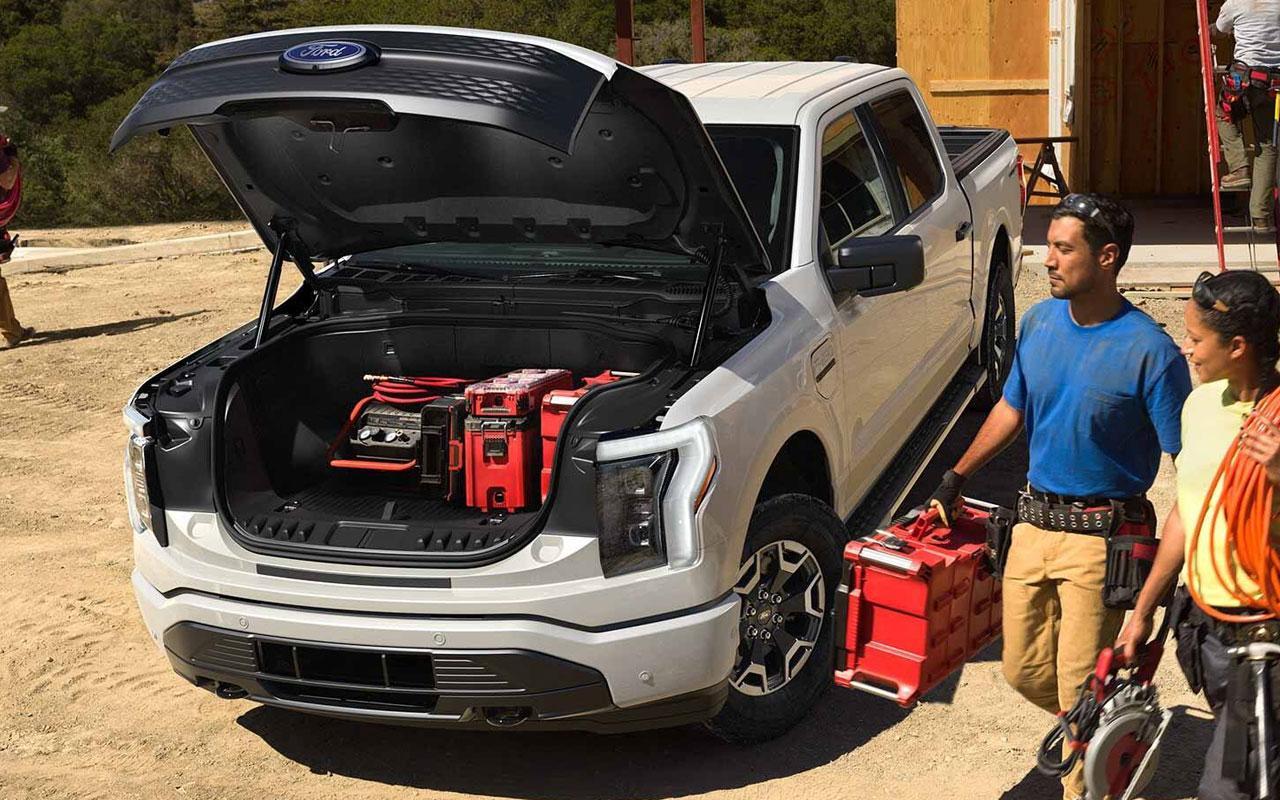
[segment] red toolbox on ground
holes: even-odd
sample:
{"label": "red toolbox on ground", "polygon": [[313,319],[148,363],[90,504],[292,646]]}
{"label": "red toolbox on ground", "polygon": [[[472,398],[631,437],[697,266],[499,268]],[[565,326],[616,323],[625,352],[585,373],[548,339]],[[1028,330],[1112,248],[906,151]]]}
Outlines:
{"label": "red toolbox on ground", "polygon": [[614,382],[625,376],[609,370],[594,376],[585,378],[583,387],[572,390],[557,389],[549,392],[543,397],[540,410],[541,424],[540,436],[542,441],[540,481],[541,496],[544,501],[548,495],[552,468],[557,441],[565,418],[574,404],[591,389],[596,386]]}
{"label": "red toolbox on ground", "polygon": [[940,526],[937,511],[924,512],[849,543],[845,551],[844,575],[836,597],[836,684],[841,686],[864,690],[908,707],[998,636],[1001,628],[1000,583],[992,574],[987,543],[987,521],[994,507],[969,501],[951,528]]}

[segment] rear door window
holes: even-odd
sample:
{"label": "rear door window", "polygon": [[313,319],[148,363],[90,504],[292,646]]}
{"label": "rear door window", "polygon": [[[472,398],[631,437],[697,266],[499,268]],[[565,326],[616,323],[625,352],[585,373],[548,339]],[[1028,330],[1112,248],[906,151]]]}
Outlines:
{"label": "rear door window", "polygon": [[873,101],[868,105],[881,133],[881,139],[889,160],[898,173],[909,214],[929,203],[943,192],[945,178],[929,125],[911,95],[904,90]]}
{"label": "rear door window", "polygon": [[895,221],[886,178],[876,158],[866,132],[853,111],[839,116],[823,131],[820,207],[820,221],[828,247],[833,251],[851,237],[883,235],[893,228]]}

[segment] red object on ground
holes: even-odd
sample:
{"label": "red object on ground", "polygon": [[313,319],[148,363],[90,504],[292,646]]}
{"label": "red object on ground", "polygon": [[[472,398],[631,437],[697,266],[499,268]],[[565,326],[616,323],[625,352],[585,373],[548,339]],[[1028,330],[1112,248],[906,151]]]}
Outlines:
{"label": "red object on ground", "polygon": [[584,378],[583,387],[575,390],[552,390],[542,399],[540,412],[542,449],[540,480],[541,497],[545,501],[549,491],[552,468],[558,439],[565,418],[575,403],[590,390],[597,386],[617,381],[623,377],[611,371],[606,371],[595,376]]}
{"label": "red object on ground", "polygon": [[837,651],[835,679],[836,685],[870,691],[907,707],[1001,634],[1000,584],[991,574],[986,543],[986,513],[966,505],[951,528],[943,527],[934,509],[847,544],[845,552],[845,574],[836,597],[836,634],[842,643]]}
{"label": "red object on ground", "polygon": [[522,417],[537,412],[543,397],[554,389],[573,389],[573,378],[569,371],[561,369],[526,369],[510,372],[466,387],[466,395],[472,415],[486,417]]}

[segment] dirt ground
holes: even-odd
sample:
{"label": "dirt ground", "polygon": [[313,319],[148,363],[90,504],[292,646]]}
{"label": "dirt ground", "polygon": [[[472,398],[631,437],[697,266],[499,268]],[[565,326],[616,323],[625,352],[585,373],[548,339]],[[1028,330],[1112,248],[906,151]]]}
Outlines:
{"label": "dirt ground", "polygon": [[[489,796],[524,800],[691,797],[742,798],[857,797],[865,800],[943,798],[1052,798],[1058,788],[1033,770],[1034,750],[1052,719],[1017,698],[1003,683],[994,646],[910,712],[869,696],[833,690],[808,721],[779,741],[751,748],[726,746],[696,727],[609,738],[581,734],[460,734],[373,726],[308,717],[236,701],[221,701],[177,678],[146,635],[132,599],[130,541],[122,492],[123,402],[142,379],[255,314],[268,258],[261,253],[192,257],[16,277],[9,281],[20,319],[42,331],[32,343],[0,353],[0,701],[0,798],[357,798]],[[1209,731],[1203,702],[1189,694],[1170,657],[1161,672],[1166,704],[1176,711],[1161,771],[1145,796],[1165,800],[1192,797]],[[1026,448],[1016,447],[970,487],[974,495],[1004,499],[1022,481]],[[924,492],[981,420],[969,413],[920,484]],[[32,239],[138,239],[138,230],[31,232]],[[1181,336],[1180,303],[1148,300],[1144,307]],[[1022,309],[1047,291],[1041,274],[1028,270],[1018,292]],[[1163,512],[1172,500],[1167,464],[1154,498]],[[215,231],[198,225],[145,231],[182,236]]]}

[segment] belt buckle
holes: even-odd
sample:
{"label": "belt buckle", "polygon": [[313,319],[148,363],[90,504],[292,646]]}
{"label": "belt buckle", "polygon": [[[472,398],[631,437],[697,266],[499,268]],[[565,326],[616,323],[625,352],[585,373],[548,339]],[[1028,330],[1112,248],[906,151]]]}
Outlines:
{"label": "belt buckle", "polygon": [[1245,629],[1240,637],[1242,643],[1253,643],[1257,642],[1274,643],[1280,640],[1280,623],[1272,620],[1266,622],[1254,623]]}

